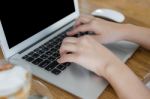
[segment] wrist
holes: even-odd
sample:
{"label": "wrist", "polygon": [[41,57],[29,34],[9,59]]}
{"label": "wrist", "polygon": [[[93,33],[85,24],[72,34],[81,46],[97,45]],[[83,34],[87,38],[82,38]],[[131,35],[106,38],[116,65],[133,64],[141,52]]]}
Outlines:
{"label": "wrist", "polygon": [[130,40],[133,34],[132,35],[132,31],[133,25],[131,24],[120,24],[122,25],[118,24],[119,26],[119,33],[121,34],[120,39],[121,40],[126,40],[126,41]]}
{"label": "wrist", "polygon": [[120,75],[122,71],[126,66],[126,65],[119,60],[115,61],[110,64],[107,64],[103,70],[102,74],[100,75],[109,81],[112,79],[115,79],[119,73]]}
{"label": "wrist", "polygon": [[101,66],[98,66],[98,67],[95,71],[96,74],[103,77],[103,78],[108,79],[116,73],[119,72],[122,67],[122,66],[126,65],[120,61],[117,57],[114,57],[114,59],[108,62],[103,62],[105,63],[101,64]]}
{"label": "wrist", "polygon": [[142,34],[146,31],[143,31],[143,28],[132,24],[124,24],[124,35],[123,40],[129,41],[137,43],[139,43],[139,41],[142,35],[140,34]]}

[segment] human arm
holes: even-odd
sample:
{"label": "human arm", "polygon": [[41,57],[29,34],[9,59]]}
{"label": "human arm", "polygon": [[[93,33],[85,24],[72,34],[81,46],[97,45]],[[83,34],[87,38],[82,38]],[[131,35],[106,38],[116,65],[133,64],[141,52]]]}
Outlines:
{"label": "human arm", "polygon": [[134,72],[130,70],[131,69],[127,67],[127,65],[121,63],[119,66],[119,64],[116,66],[110,66],[107,70],[107,72],[105,76],[105,79],[107,79],[115,90],[120,99],[150,99],[150,90],[144,86],[144,85],[134,73]]}
{"label": "human arm", "polygon": [[145,28],[143,27],[137,26],[130,24],[122,24],[106,21],[102,19],[93,17],[94,16],[82,15],[77,19],[73,30],[69,32],[68,31],[68,35],[72,35],[76,34],[80,32],[90,31],[95,33],[97,35],[91,36],[99,42],[103,44],[109,43],[122,40],[125,40],[137,43],[143,47],[147,49],[150,49],[150,38],[149,40],[150,34],[150,30],[149,28]]}
{"label": "human arm", "polygon": [[150,28],[147,28],[134,25],[130,24],[126,24],[125,29],[127,30],[124,30],[126,34],[124,37],[124,41],[125,40],[129,41],[134,42],[149,50],[150,50],[150,38],[149,40],[150,36]]}
{"label": "human arm", "polygon": [[58,61],[60,63],[69,62],[73,62],[79,64],[89,70],[94,72],[98,75],[104,77],[113,87],[116,91],[120,99],[149,99],[150,97],[150,93],[138,78],[127,66],[118,59],[115,55],[102,45],[97,42],[96,40],[89,36],[82,36],[84,37],[76,38],[71,37],[64,39],[64,40],[60,49],[61,57]]}

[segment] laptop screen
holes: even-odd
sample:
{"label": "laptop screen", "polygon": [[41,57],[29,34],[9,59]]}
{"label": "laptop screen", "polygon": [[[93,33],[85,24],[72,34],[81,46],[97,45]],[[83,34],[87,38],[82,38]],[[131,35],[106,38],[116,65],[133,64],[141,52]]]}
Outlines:
{"label": "laptop screen", "polygon": [[[4,5],[0,7],[0,18],[5,34],[8,44],[9,48],[11,48],[16,45],[23,41],[32,36],[38,32],[53,24],[58,21],[76,11],[75,10],[75,9],[73,0],[37,0],[33,1],[25,0],[17,0],[19,1],[13,0],[2,0],[5,2],[1,2],[1,5]],[[5,9],[6,5],[7,7],[9,3],[9,7]],[[1,8],[2,7],[4,8]]]}

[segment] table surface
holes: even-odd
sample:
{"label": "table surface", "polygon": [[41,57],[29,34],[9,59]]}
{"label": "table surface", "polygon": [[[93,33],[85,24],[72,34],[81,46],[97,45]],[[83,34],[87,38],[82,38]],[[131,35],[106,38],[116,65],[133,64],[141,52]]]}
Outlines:
{"label": "table surface", "polygon": [[[79,5],[81,14],[89,14],[94,10],[98,8],[109,8],[117,10],[122,12],[126,17],[125,23],[130,23],[146,27],[150,27],[150,0],[79,0]],[[126,63],[135,73],[142,81],[143,79],[143,78],[149,71],[150,73],[150,51],[140,47],[134,54]],[[43,83],[46,84],[51,92],[51,93],[55,99],[59,98],[64,99],[75,99],[79,98],[57,87],[42,80],[34,76],[33,79],[35,79],[39,80]],[[118,97],[112,87],[109,85],[99,97],[99,99],[118,99]],[[3,55],[1,51],[0,52],[0,58],[3,58]]]}

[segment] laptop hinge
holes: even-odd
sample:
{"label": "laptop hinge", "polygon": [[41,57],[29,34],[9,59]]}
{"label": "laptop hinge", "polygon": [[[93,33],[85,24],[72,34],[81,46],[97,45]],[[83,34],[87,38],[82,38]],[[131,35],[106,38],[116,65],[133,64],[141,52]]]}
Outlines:
{"label": "laptop hinge", "polygon": [[63,28],[69,24],[70,24],[76,20],[73,20],[71,21],[58,29],[47,35],[41,39],[27,47],[19,52],[19,54],[21,54],[27,50],[32,47],[36,44],[40,42],[45,39],[51,35],[52,35],[58,31]]}

